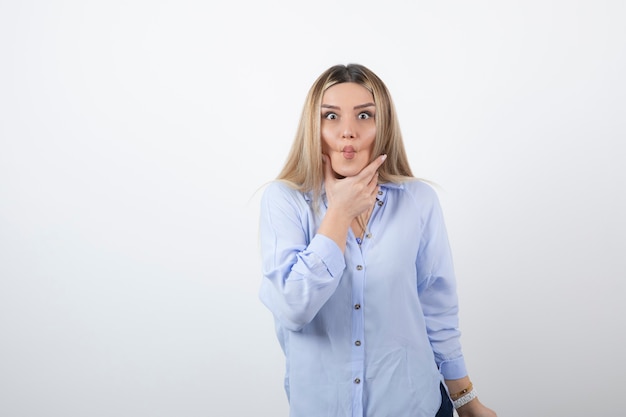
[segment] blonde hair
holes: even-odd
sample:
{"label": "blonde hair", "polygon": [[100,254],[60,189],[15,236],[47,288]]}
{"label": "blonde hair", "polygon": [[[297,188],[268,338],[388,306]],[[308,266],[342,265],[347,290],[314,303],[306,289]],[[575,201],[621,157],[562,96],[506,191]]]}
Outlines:
{"label": "blonde hair", "polygon": [[277,179],[286,181],[293,187],[304,192],[312,192],[314,201],[318,200],[321,194],[324,177],[320,126],[321,122],[321,103],[324,92],[332,86],[340,83],[351,82],[361,85],[372,93],[376,107],[376,135],[371,160],[382,154],[387,154],[387,159],[379,169],[379,183],[400,182],[413,177],[406,154],[394,105],[388,90],[380,78],[369,69],[359,64],[335,65],[320,75],[308,92],[296,134],[285,164]]}

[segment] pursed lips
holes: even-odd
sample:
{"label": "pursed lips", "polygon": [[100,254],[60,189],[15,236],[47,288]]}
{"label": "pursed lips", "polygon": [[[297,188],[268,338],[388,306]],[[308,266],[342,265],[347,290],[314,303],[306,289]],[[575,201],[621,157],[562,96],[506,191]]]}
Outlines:
{"label": "pursed lips", "polygon": [[341,152],[346,159],[352,159],[355,157],[356,151],[354,147],[352,146],[344,146],[346,147],[342,148]]}

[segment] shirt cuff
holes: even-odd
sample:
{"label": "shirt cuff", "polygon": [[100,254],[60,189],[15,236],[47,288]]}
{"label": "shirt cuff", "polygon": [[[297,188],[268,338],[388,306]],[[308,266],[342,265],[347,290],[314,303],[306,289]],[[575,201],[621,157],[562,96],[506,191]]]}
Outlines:
{"label": "shirt cuff", "polygon": [[331,239],[324,235],[316,234],[309,244],[308,249],[310,252],[314,253],[322,260],[331,276],[336,277],[341,275],[345,268],[345,258],[339,246]]}
{"label": "shirt cuff", "polygon": [[459,379],[464,377],[468,375],[466,368],[465,362],[463,356],[454,359],[441,362],[440,367],[440,371],[446,380],[450,380]]}

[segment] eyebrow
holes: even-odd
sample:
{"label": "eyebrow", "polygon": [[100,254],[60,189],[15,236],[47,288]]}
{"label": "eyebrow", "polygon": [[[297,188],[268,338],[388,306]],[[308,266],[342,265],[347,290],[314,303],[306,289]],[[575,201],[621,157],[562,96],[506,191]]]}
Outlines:
{"label": "eyebrow", "polygon": [[[358,105],[353,108],[355,110],[370,107],[375,107],[375,104],[370,102],[371,103],[366,103],[359,105]],[[334,109],[341,109],[339,108],[341,107],[332,105],[326,104],[321,104],[322,109],[323,108]]]}

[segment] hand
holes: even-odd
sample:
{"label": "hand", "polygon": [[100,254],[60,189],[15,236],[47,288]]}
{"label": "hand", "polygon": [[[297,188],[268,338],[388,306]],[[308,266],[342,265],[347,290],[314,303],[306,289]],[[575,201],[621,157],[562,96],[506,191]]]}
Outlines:
{"label": "hand", "polygon": [[488,408],[481,403],[477,397],[471,401],[457,409],[456,411],[459,417],[497,417],[496,413],[492,410]]}
{"label": "hand", "polygon": [[378,188],[378,169],[386,159],[386,155],[379,156],[356,175],[351,177],[346,177],[342,179],[337,179],[331,165],[330,159],[327,155],[323,155],[324,164],[325,186],[329,210],[332,209],[344,214],[351,220],[372,207],[376,199]]}

